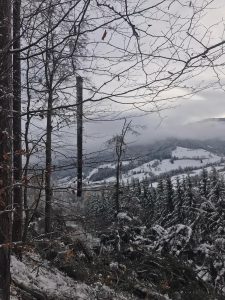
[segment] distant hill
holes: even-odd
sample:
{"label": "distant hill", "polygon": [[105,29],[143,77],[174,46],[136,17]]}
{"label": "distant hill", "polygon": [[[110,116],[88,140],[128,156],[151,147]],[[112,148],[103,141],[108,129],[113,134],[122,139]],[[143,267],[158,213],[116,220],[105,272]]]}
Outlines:
{"label": "distant hill", "polygon": [[[151,182],[157,180],[157,178],[166,174],[170,175],[181,174],[188,172],[200,170],[204,167],[217,166],[222,169],[223,165],[223,155],[218,155],[210,151],[206,150],[202,148],[188,148],[177,146],[174,147],[174,149],[170,149],[169,157],[167,157],[167,152],[169,148],[166,148],[165,155],[164,157],[151,159],[147,161],[143,162],[139,159],[124,160],[122,164],[122,169],[121,180],[125,182],[129,182],[136,179],[141,180],[150,180]],[[87,176],[85,180],[88,183],[99,183],[101,184],[105,182],[110,183],[115,181],[115,177],[116,163],[112,163],[106,164],[101,164],[97,167],[91,170]]]}
{"label": "distant hill", "polygon": [[204,119],[200,121],[198,121],[199,123],[204,122],[202,123],[209,122],[225,122],[225,118],[206,118],[208,119]]}
{"label": "distant hill", "polygon": [[[201,141],[202,140],[179,139],[171,138],[169,139],[161,140],[144,145],[133,145],[128,147],[123,157],[122,178],[124,182],[137,178],[141,180],[145,178],[151,179],[151,181],[157,180],[157,178],[166,174],[173,176],[185,173],[199,170],[210,165],[220,165],[221,168],[225,167],[221,163],[221,161],[225,155],[225,141],[217,139],[213,139]],[[84,176],[84,181],[91,184],[95,182],[101,183],[105,181],[107,182],[111,182],[115,181],[115,164],[116,158],[113,151],[109,151],[96,154],[84,160],[84,166],[83,170]],[[71,183],[76,181],[76,161],[71,161],[71,164],[64,161],[60,163],[69,167],[60,169],[60,167],[56,173],[56,179]]]}

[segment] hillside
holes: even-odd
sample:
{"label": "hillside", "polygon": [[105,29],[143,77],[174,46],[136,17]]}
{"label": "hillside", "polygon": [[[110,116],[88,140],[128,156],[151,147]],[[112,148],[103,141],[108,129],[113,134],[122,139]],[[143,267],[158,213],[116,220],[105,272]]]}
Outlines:
{"label": "hillside", "polygon": [[[170,158],[158,160],[158,159],[151,160],[144,163],[138,160],[122,161],[122,171],[121,180],[125,182],[129,182],[136,179],[142,180],[146,179],[153,180],[157,177],[161,175],[170,174],[181,174],[187,171],[193,171],[197,172],[204,167],[213,166],[219,166],[221,169],[224,165],[222,161],[223,161],[223,156],[214,153],[204,149],[194,149],[181,147],[177,146],[170,154]],[[111,163],[109,164],[102,164],[95,168],[90,171],[85,179],[85,183],[101,184],[105,182],[110,183],[115,181],[115,175],[116,163]]]}

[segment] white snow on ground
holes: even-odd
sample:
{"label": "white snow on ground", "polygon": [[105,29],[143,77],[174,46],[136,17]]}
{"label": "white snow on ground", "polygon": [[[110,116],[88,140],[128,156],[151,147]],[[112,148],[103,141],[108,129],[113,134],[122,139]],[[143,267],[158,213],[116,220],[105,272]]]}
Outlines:
{"label": "white snow on ground", "polygon": [[121,220],[123,220],[132,221],[132,217],[131,219],[127,214],[128,213],[122,212],[121,212],[117,214],[117,218]]}
{"label": "white snow on ground", "polygon": [[[110,163],[106,164],[103,164],[99,166],[98,167],[93,169],[88,175],[85,180],[89,180],[91,177],[92,176],[97,173],[99,173],[97,172],[101,169],[103,169],[107,168],[114,169],[116,168],[116,164],[114,163]],[[129,164],[131,162],[127,161],[122,161],[122,165],[124,166]]]}
{"label": "white snow on ground", "polygon": [[172,150],[172,155],[173,157],[182,158],[200,158],[204,159],[205,158],[209,158],[215,155],[206,150],[202,149],[191,149],[180,147],[176,147],[176,148],[173,152]]}
{"label": "white snow on ground", "polygon": [[25,256],[23,262],[19,261],[16,257],[12,256],[11,263],[11,267],[12,279],[16,282],[27,286],[30,288],[44,293],[52,299],[77,299],[75,300],[91,299],[90,297],[91,289],[87,285],[78,283],[66,276],[64,274],[53,267],[50,267],[42,261],[38,256],[34,256],[34,260],[31,257]]}
{"label": "white snow on ground", "polygon": [[86,178],[88,181],[94,174],[98,173],[99,169],[104,169],[106,168],[115,169],[115,164],[111,163],[107,164],[103,164],[98,167],[93,169]]}
{"label": "white snow on ground", "polygon": [[203,160],[203,163],[199,160],[187,159],[182,159],[176,160],[175,159],[173,163],[171,163],[170,159],[166,159],[161,162],[159,162],[158,166],[154,167],[155,160],[148,163],[146,163],[128,172],[128,175],[133,175],[136,173],[134,172],[146,173],[146,174],[150,172],[154,173],[156,175],[160,175],[160,174],[169,172],[173,170],[177,170],[181,168],[191,167],[195,168],[198,167],[200,168],[210,163],[215,163],[220,161],[220,157],[211,157],[213,158]]}
{"label": "white snow on ground", "polygon": [[64,177],[58,180],[58,184],[63,185],[67,184],[68,182],[68,180],[69,182],[71,178],[68,176],[66,177]]}
{"label": "white snow on ground", "polygon": [[[187,176],[187,173],[181,173],[182,169],[189,168],[193,168],[194,170],[190,172],[190,175],[196,175],[200,173],[203,167],[207,168],[209,171],[212,167],[205,167],[208,165],[217,165],[216,168],[220,169],[224,168],[224,163],[221,163],[219,167],[218,164],[221,162],[222,157],[203,149],[193,149],[178,147],[172,152],[172,157],[175,158],[172,162],[171,159],[165,159],[161,161],[157,160],[153,160],[143,164],[129,171],[121,176],[121,181],[128,182],[132,182],[132,180],[138,179],[141,181],[154,175],[158,176],[164,173],[167,173],[171,171],[180,170],[180,174],[172,177],[172,178]],[[104,184],[109,184],[115,182],[115,176],[109,177],[103,180],[95,181],[90,181],[91,175],[98,173],[99,169],[110,168],[115,169],[116,165],[113,163],[109,163],[107,164],[103,164],[96,168],[91,171],[87,177],[83,180],[84,184],[92,185],[92,187],[98,186]],[[72,188],[76,186],[76,180],[72,179],[73,180],[63,180],[59,182],[65,187],[65,185]],[[130,163],[129,161],[124,161],[122,165],[126,165]],[[153,183],[153,187],[157,185],[157,183]]]}
{"label": "white snow on ground", "polygon": [[72,300],[96,300],[101,298],[99,293],[104,293],[104,299],[121,300],[129,300],[127,299],[135,300],[136,297],[129,296],[118,293],[99,282],[91,286],[84,283],[80,283],[65,275],[65,274],[41,259],[41,257],[34,253],[29,253],[23,256],[23,262],[19,261],[15,256],[11,256],[11,273],[13,285],[11,289],[11,300],[17,300],[21,299],[17,291],[16,286],[22,285],[27,287],[31,290],[45,294],[49,299]]}
{"label": "white snow on ground", "polygon": [[[202,167],[201,169],[197,169],[192,171],[187,174],[188,173],[183,173],[178,175],[172,176],[171,179],[174,184],[176,183],[176,180],[177,178],[181,180],[182,179],[188,176],[189,174],[189,176],[193,176],[200,175],[201,171],[202,173]],[[221,175],[223,173],[219,171],[223,169],[224,169],[224,165],[222,166],[215,166],[215,169],[220,172]],[[211,165],[210,167],[206,167],[205,170],[207,170],[209,173],[212,169]]]}
{"label": "white snow on ground", "polygon": [[[165,159],[161,161],[157,160],[153,160],[149,162],[143,164],[129,171],[125,174],[123,174],[121,179],[125,182],[133,179],[137,179],[142,180],[146,177],[149,177],[151,174],[158,175],[169,172],[175,170],[183,169],[188,167],[191,168],[197,168],[200,170],[209,164],[216,164],[221,161],[221,157],[203,149],[192,149],[177,147],[172,153],[172,157],[179,158],[173,160],[173,162],[169,159]],[[105,183],[110,183],[115,181],[115,177],[113,176],[97,182],[92,182],[100,184]]]}
{"label": "white snow on ground", "polygon": [[221,157],[209,152],[202,149],[196,149],[196,150],[178,147],[173,151],[172,155],[177,157],[180,159],[175,159],[172,163],[170,159],[165,159],[161,161],[155,160],[151,161],[129,171],[127,175],[132,175],[137,172],[138,173],[147,173],[151,172],[155,174],[153,175],[158,175],[182,168],[190,167],[197,168],[201,168],[209,164],[213,164],[219,162],[221,159]]}

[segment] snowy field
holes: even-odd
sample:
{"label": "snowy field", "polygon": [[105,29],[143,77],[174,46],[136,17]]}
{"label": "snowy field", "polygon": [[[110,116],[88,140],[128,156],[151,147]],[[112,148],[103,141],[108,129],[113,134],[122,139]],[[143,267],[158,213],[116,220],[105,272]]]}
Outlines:
{"label": "snowy field", "polygon": [[[181,147],[177,147],[172,153],[172,159],[165,159],[161,161],[157,160],[153,160],[143,164],[129,171],[121,176],[121,180],[125,182],[129,182],[135,179],[139,179],[140,181],[153,175],[157,176],[166,173],[173,171],[180,170],[182,173],[182,169],[188,168],[193,169],[193,174],[198,174],[203,167],[210,165],[216,165],[220,163],[222,157],[203,149],[190,149]],[[100,169],[109,168],[115,168],[115,164],[104,164],[92,170],[87,177],[85,181],[89,181],[92,175],[98,173]],[[88,182],[92,184],[97,184],[110,183],[115,182],[115,177],[113,176],[103,180],[92,182]],[[221,169],[223,166],[221,164]],[[185,174],[180,174],[182,176]]]}

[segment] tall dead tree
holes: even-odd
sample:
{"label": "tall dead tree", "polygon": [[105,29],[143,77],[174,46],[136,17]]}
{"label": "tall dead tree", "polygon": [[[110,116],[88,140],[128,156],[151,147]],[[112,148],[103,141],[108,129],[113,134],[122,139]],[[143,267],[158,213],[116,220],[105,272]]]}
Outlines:
{"label": "tall dead tree", "polygon": [[115,148],[112,150],[116,151],[114,153],[116,157],[116,168],[115,166],[116,172],[115,193],[115,209],[117,214],[119,213],[120,209],[120,179],[121,171],[122,167],[123,157],[126,151],[126,147],[127,145],[125,139],[128,132],[130,132],[133,134],[137,134],[137,132],[132,129],[131,126],[131,122],[130,120],[127,124],[127,120],[125,119],[122,129],[121,133],[117,135],[116,135],[107,142],[109,146]]}
{"label": "tall dead tree", "polygon": [[[50,51],[46,50],[45,72],[47,92],[47,117],[46,134],[45,165],[46,163],[45,172],[45,233],[49,233],[51,230],[51,223],[52,203],[52,178],[51,174],[52,170],[52,120],[53,96],[53,74],[49,69],[49,65],[52,61],[51,60],[52,56]],[[46,49],[48,49],[49,45],[49,40],[47,37],[46,44]]]}
{"label": "tall dead tree", "polygon": [[82,77],[78,76],[77,77],[77,198],[81,200],[82,194],[82,175],[83,155],[83,124],[82,120],[83,116],[83,81]]}
{"label": "tall dead tree", "polygon": [[122,159],[125,152],[126,145],[125,138],[127,133],[130,129],[131,120],[128,124],[126,120],[125,119],[123,126],[121,134],[116,136],[115,138],[115,142],[116,162],[116,180],[115,189],[116,187],[115,196],[115,202],[116,212],[119,213],[120,209],[120,177],[122,165]]}
{"label": "tall dead tree", "polygon": [[12,161],[11,157],[12,149],[12,117],[11,76],[12,66],[11,55],[9,51],[11,40],[11,1],[5,0],[0,0],[0,76],[0,300],[8,300],[10,297],[10,254],[11,232],[11,199],[12,177]]}
{"label": "tall dead tree", "polygon": [[[14,139],[13,146],[14,156],[13,154],[14,170],[14,181],[13,202],[15,211],[14,213],[13,224],[12,237],[13,241],[20,241],[22,238],[22,188],[21,184],[22,174],[21,136],[21,71],[20,52],[16,51],[13,54],[13,113],[14,111],[13,120],[13,135]],[[20,49],[20,12],[21,0],[14,0],[13,5],[13,49],[17,50]]]}
{"label": "tall dead tree", "polygon": [[48,106],[47,117],[46,138],[46,148],[45,152],[46,158],[45,179],[45,232],[48,233],[51,231],[51,213],[52,207],[51,209],[52,203],[52,194],[51,179],[52,159],[52,106],[53,102],[52,93],[50,92],[48,96]]}

